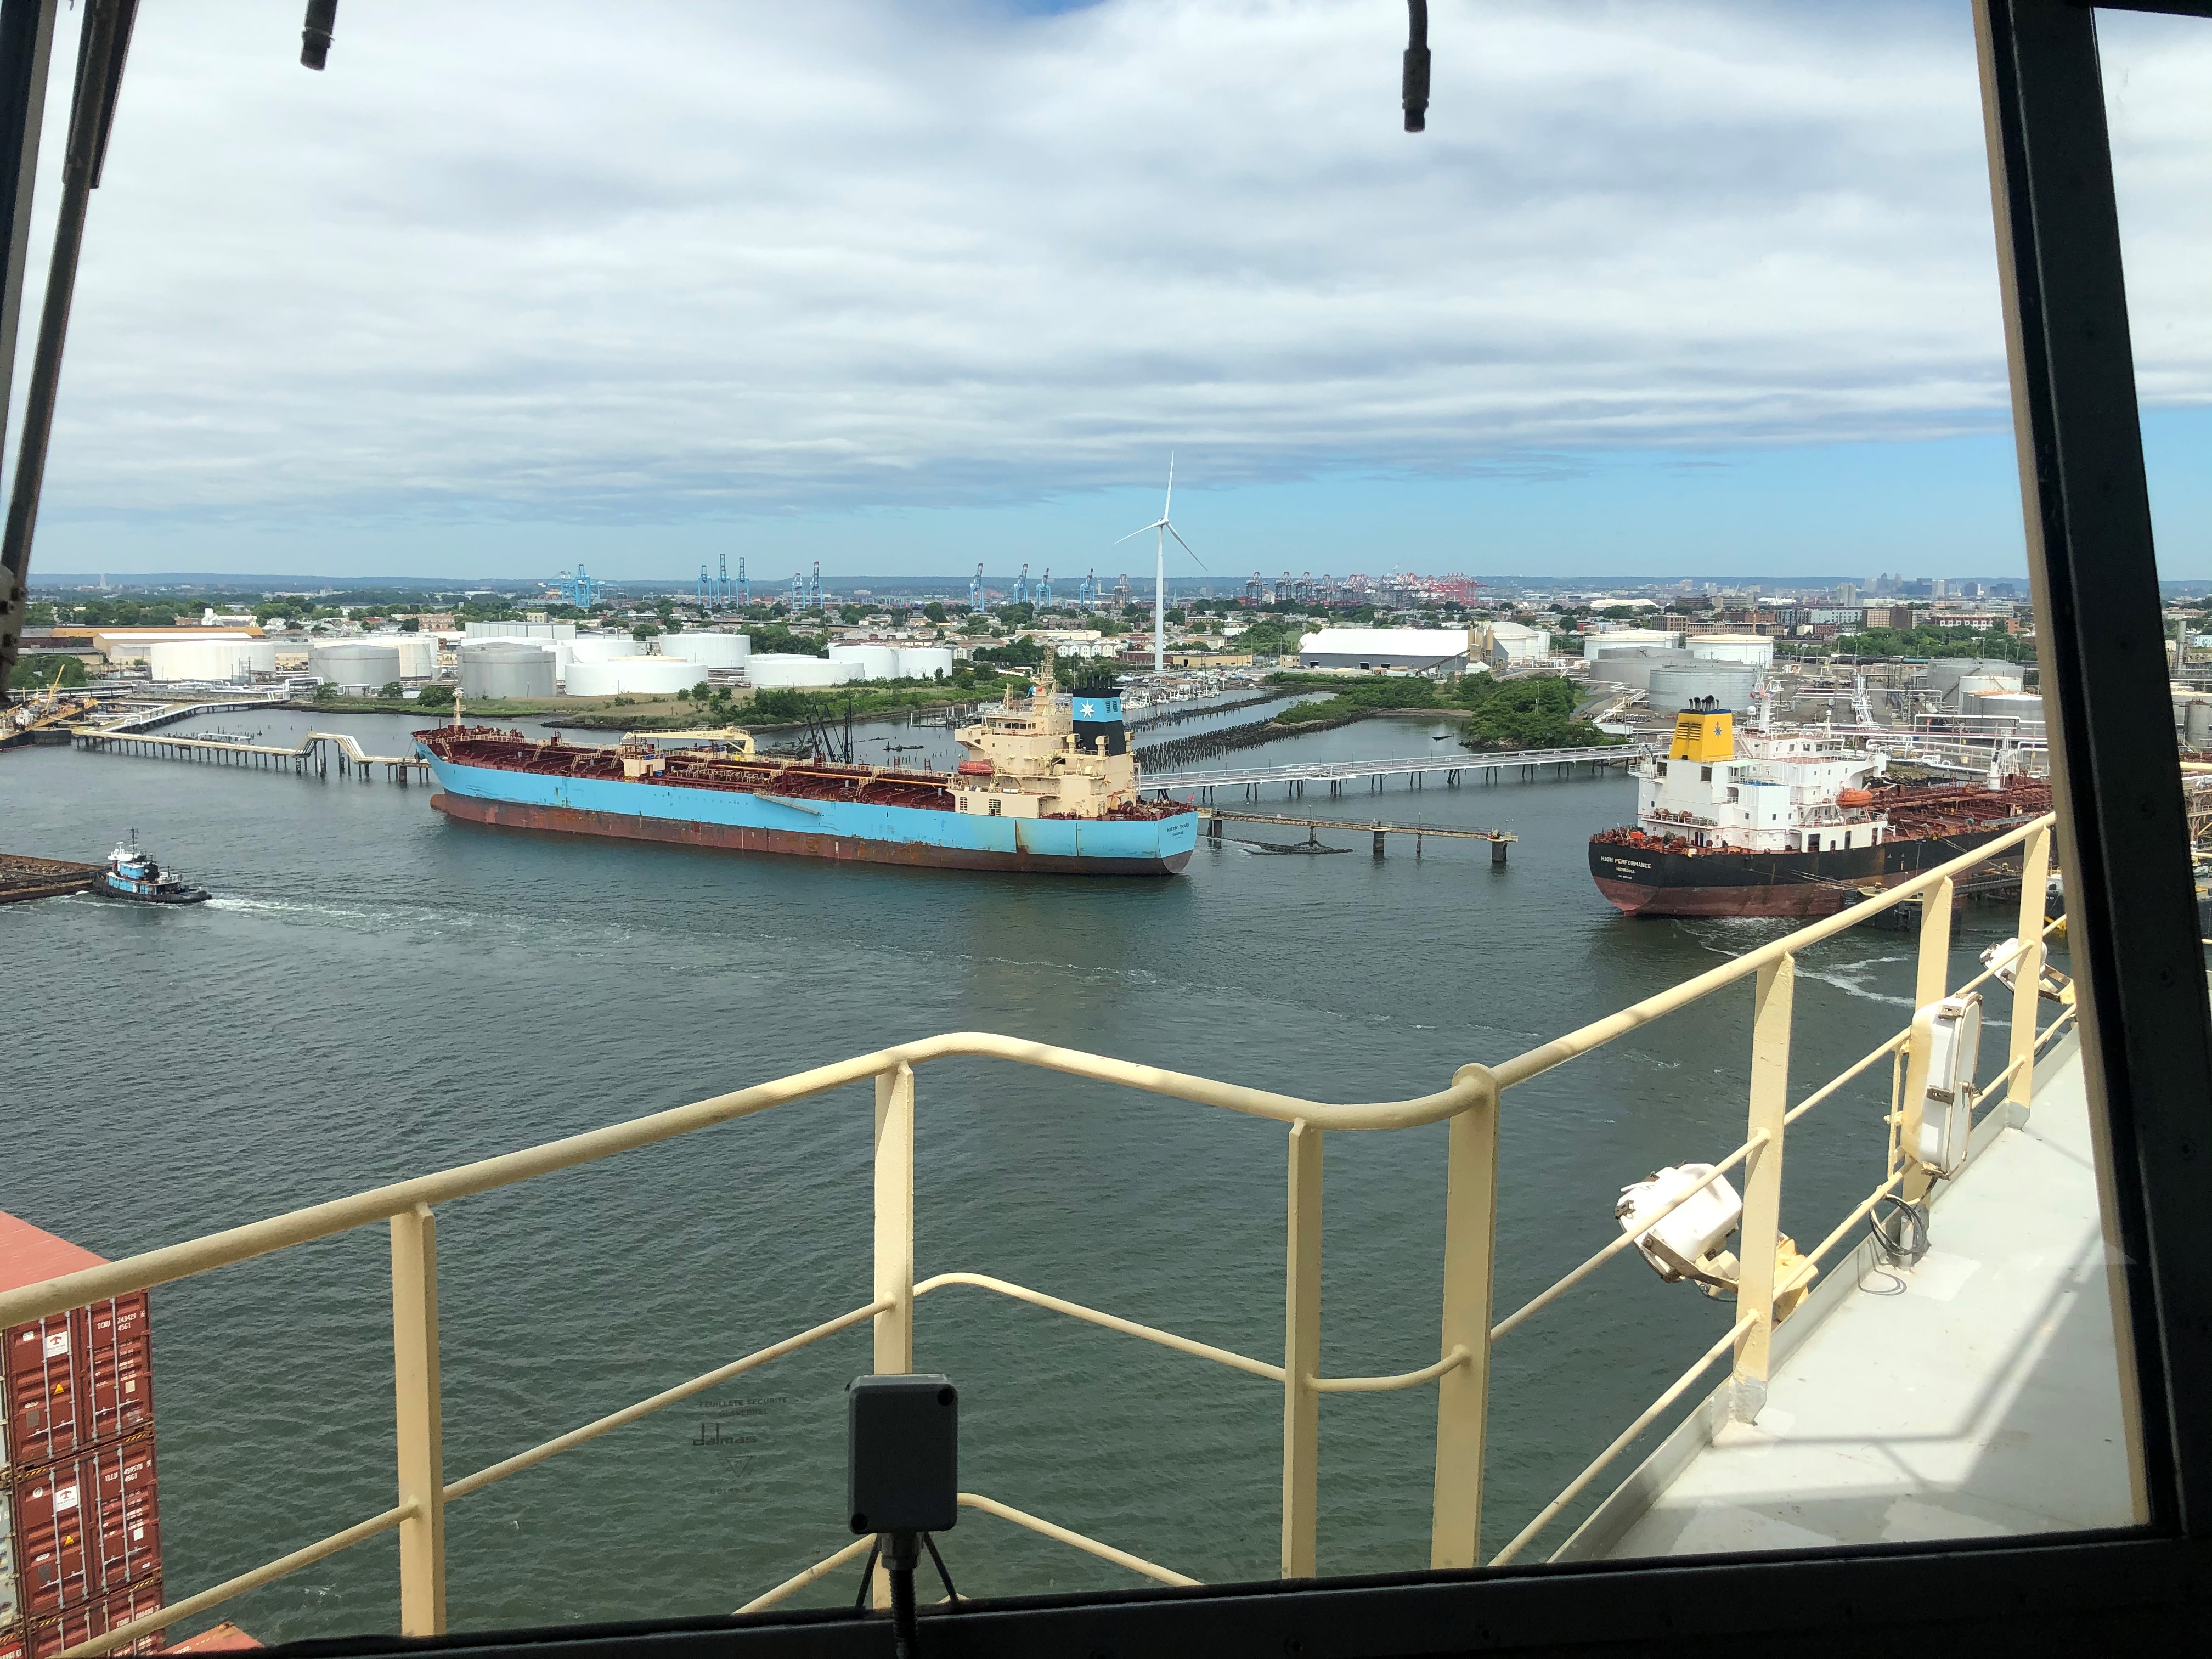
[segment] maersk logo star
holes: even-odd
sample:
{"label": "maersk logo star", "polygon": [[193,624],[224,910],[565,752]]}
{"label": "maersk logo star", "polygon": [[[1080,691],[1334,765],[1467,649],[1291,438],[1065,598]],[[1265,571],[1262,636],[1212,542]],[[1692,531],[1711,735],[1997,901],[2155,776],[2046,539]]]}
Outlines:
{"label": "maersk logo star", "polygon": [[1086,720],[1092,718],[1096,711],[1096,705],[1086,701],[1079,706],[1079,717]]}

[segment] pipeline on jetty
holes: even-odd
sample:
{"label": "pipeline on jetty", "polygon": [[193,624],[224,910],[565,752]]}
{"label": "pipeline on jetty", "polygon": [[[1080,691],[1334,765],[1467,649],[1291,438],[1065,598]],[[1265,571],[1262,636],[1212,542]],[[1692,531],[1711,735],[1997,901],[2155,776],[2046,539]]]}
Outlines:
{"label": "pipeline on jetty", "polygon": [[197,761],[263,769],[291,770],[304,776],[312,768],[319,776],[328,776],[334,763],[341,776],[372,780],[374,769],[382,766],[388,780],[406,786],[418,771],[427,781],[428,763],[416,757],[368,755],[350,734],[310,731],[295,747],[240,743],[216,738],[172,737],[141,732],[112,732],[81,728],[72,734],[73,745],[82,750]]}
{"label": "pipeline on jetty", "polygon": [[1243,813],[1209,808],[1201,812],[1201,830],[1210,842],[1219,847],[1226,838],[1224,822],[1304,827],[1309,831],[1305,843],[1248,843],[1269,852],[1349,851],[1321,844],[1317,832],[1326,829],[1351,834],[1364,831],[1371,834],[1372,858],[1384,859],[1387,836],[1392,834],[1413,836],[1416,860],[1421,858],[1423,839],[1431,836],[1489,842],[1493,866],[1503,867],[1507,864],[1507,848],[1519,839],[1515,834],[1500,830],[1476,830],[1417,824],[1398,824]]}

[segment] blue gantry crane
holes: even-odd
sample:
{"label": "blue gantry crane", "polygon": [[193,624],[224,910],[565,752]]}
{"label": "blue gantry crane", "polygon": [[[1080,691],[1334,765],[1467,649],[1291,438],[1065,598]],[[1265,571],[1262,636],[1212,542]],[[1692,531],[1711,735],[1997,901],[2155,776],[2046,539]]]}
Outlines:
{"label": "blue gantry crane", "polygon": [[588,611],[599,597],[603,584],[588,575],[580,560],[573,573],[562,572],[556,578],[556,584],[563,604]]}

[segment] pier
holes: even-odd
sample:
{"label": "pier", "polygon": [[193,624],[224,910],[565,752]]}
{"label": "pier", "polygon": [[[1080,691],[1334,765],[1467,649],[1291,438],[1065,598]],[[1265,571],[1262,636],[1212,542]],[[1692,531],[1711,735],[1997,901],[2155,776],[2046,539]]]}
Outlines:
{"label": "pier", "polygon": [[[79,729],[72,736],[73,745],[82,750],[202,762],[269,770],[290,770],[303,776],[312,770],[327,778],[335,762],[340,777],[372,781],[375,768],[383,767],[387,779],[406,787],[418,772],[428,781],[428,763],[410,756],[380,756],[365,753],[352,735],[311,731],[294,747],[159,735],[143,731]],[[216,712],[204,707],[192,712]]]}
{"label": "pier", "polygon": [[1372,793],[1381,793],[1393,778],[1403,778],[1408,788],[1423,788],[1431,778],[1440,776],[1446,787],[1456,787],[1477,773],[1480,781],[1493,783],[1516,769],[1523,781],[1533,781],[1551,767],[1558,776],[1570,776],[1577,766],[1588,765],[1593,769],[1628,765],[1649,754],[1641,744],[1622,744],[1494,753],[1462,751],[1453,757],[1406,757],[1372,761],[1310,762],[1272,768],[1234,768],[1212,771],[1169,774],[1144,779],[1144,787],[1164,795],[1195,793],[1204,803],[1212,804],[1218,789],[1242,787],[1248,800],[1258,800],[1261,789],[1280,784],[1287,799],[1304,796],[1309,784],[1325,784],[1331,797],[1341,797],[1349,783],[1364,781]]}
{"label": "pier", "polygon": [[1415,824],[1398,824],[1340,820],[1325,820],[1217,811],[1204,814],[1204,831],[1209,841],[1218,847],[1224,839],[1224,822],[1261,823],[1307,828],[1310,844],[1319,845],[1315,832],[1326,828],[1350,833],[1366,832],[1372,835],[1372,857],[1379,860],[1385,857],[1386,837],[1391,834],[1413,836],[1416,858],[1421,857],[1423,839],[1430,836],[1486,841],[1491,844],[1491,863],[1497,867],[1506,865],[1508,847],[1517,841],[1517,836],[1503,830],[1474,830]]}

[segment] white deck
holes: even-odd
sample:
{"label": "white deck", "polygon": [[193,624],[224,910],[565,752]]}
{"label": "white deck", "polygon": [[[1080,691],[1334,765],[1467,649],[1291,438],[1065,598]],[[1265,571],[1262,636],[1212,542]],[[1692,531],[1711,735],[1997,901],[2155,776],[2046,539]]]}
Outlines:
{"label": "white deck", "polygon": [[2128,1525],[2137,1518],[2081,1063],[2069,1037],[2039,1071],[2036,1104],[2025,1121],[2009,1107],[1968,1167],[1936,1197],[1927,1256],[1911,1273],[1887,1273],[1863,1248],[1787,1323],[1766,1405],[1753,1425],[1728,1421],[1725,1385],[1610,1498],[1560,1553],[1560,1559],[1643,1557],[1996,1535]]}

